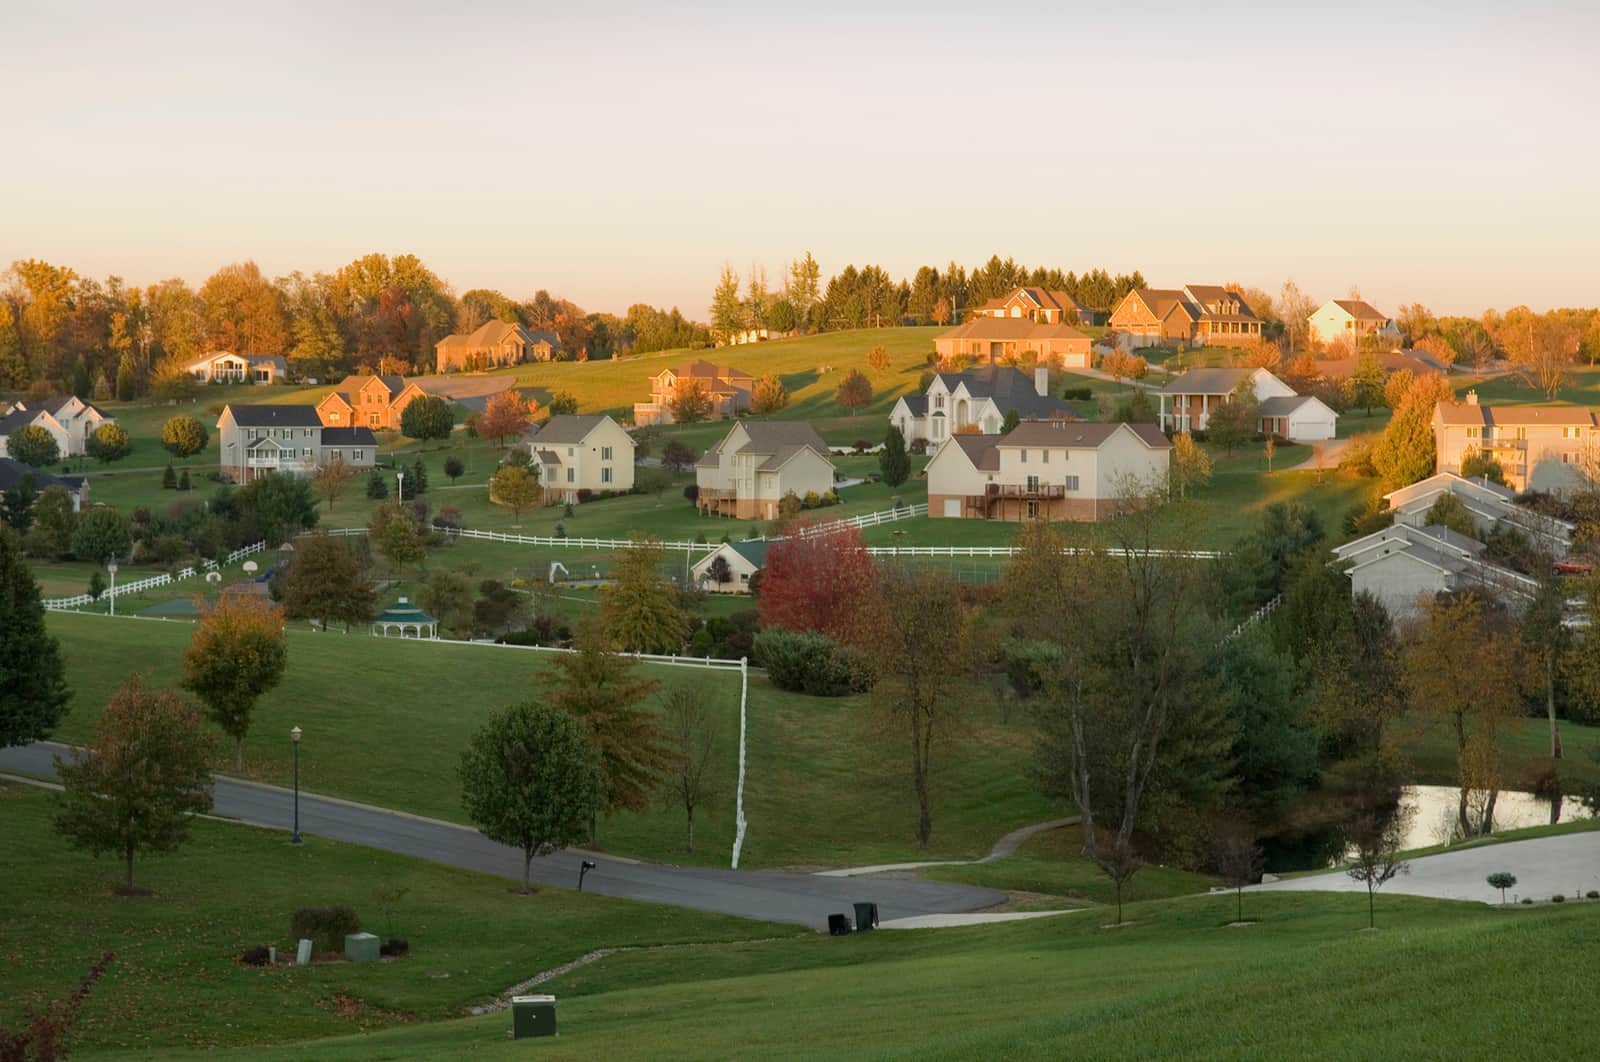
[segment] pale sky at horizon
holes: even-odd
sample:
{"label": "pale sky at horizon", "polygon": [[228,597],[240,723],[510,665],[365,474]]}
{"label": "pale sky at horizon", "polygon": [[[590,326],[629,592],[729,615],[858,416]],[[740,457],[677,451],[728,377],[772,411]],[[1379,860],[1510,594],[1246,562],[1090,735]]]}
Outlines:
{"label": "pale sky at horizon", "polygon": [[1032,265],[1141,271],[1153,286],[1238,281],[1275,292],[1287,276],[1316,298],[1342,297],[1352,284],[1388,313],[1417,300],[1442,313],[1600,303],[1600,65],[1595,60],[1600,4],[1339,4],[1336,13],[1245,4],[977,5],[824,2],[792,14],[731,5],[646,6],[283,3],[234,11],[226,4],[75,5],[59,10],[7,0],[0,43],[0,143],[0,265],[31,256],[143,285],[176,274],[197,285],[221,265],[253,257],[269,275],[332,270],[365,252],[415,253],[459,291],[489,286],[521,299],[542,286],[591,310],[624,311],[632,301],[679,307],[701,320],[722,264],[764,264],[775,287],[788,260],[811,250],[827,275],[853,261],[907,276],[921,263],[979,265],[993,252]]}

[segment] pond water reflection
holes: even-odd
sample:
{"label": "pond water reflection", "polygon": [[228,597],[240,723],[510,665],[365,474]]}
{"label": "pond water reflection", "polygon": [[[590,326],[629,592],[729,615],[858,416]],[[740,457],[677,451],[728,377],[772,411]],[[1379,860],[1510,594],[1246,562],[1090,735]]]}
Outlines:
{"label": "pond water reflection", "polygon": [[[1410,849],[1432,846],[1451,842],[1456,827],[1460,789],[1447,786],[1408,786],[1401,793],[1401,807],[1412,812],[1403,848]],[[1549,824],[1551,820],[1551,802],[1530,792],[1507,790],[1500,792],[1496,801],[1493,826],[1494,832]],[[1593,813],[1575,797],[1567,797],[1561,802],[1559,822],[1593,818]]]}

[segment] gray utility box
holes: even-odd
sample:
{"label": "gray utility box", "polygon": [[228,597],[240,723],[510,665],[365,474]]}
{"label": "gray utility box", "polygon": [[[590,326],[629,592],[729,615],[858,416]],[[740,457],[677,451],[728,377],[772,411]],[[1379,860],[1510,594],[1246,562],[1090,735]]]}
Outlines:
{"label": "gray utility box", "polygon": [[552,995],[531,995],[512,997],[513,1039],[553,1036],[557,1035],[556,998]]}
{"label": "gray utility box", "polygon": [[378,937],[365,931],[345,936],[345,956],[347,960],[354,962],[373,962],[379,959],[380,951]]}

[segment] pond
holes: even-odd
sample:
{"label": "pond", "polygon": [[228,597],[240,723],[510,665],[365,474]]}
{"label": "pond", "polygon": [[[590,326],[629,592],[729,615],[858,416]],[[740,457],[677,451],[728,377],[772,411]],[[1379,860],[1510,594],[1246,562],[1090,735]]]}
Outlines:
{"label": "pond", "polygon": [[[1409,786],[1401,791],[1401,807],[1412,812],[1403,848],[1414,849],[1449,843],[1455,835],[1460,789],[1448,786]],[[1492,833],[1551,823],[1551,806],[1549,801],[1530,792],[1502,789],[1496,801]],[[1559,821],[1593,818],[1593,813],[1576,798],[1570,796],[1562,800]]]}

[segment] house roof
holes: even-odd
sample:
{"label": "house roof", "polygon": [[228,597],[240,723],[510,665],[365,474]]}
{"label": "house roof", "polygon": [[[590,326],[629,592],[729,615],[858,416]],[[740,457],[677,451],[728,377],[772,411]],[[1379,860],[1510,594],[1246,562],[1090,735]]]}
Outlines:
{"label": "house roof", "polygon": [[937,376],[951,392],[964,383],[968,393],[975,398],[992,399],[1003,414],[1015,411],[1025,419],[1077,419],[1070,406],[1051,395],[1039,395],[1032,376],[1010,366],[990,365],[955,373],[942,373]]}
{"label": "house roof", "polygon": [[757,467],[757,471],[772,471],[782,467],[802,451],[817,452],[813,446],[802,444],[789,444],[780,446]]}
{"label": "house roof", "polygon": [[8,435],[15,431],[32,423],[40,416],[49,416],[44,410],[32,410],[19,407],[9,414],[0,419],[0,436]]}
{"label": "house roof", "polygon": [[374,619],[373,623],[387,623],[430,624],[435,622],[434,618],[402,596],[396,603],[387,607]]}
{"label": "house roof", "polygon": [[335,391],[348,397],[353,397],[367,386],[375,378],[384,385],[392,402],[406,387],[405,377],[398,375],[365,375],[353,374],[346,377],[336,386]]}
{"label": "house roof", "polygon": [[[1386,374],[1405,369],[1417,375],[1445,371],[1445,367],[1436,358],[1419,351],[1376,352],[1371,354]],[[1333,359],[1317,359],[1314,363],[1319,374],[1327,379],[1342,379],[1353,375],[1361,365],[1363,359],[1369,355],[1364,355]]]}
{"label": "house roof", "polygon": [[1025,285],[1014,289],[1005,295],[992,298],[983,305],[982,310],[1001,309],[1019,294],[1025,295],[1041,308],[1082,313],[1092,312],[1089,308],[1065,291],[1045,289],[1039,286]]}
{"label": "house roof", "polygon": [[1001,437],[996,435],[966,434],[952,436],[950,441],[964,452],[973,467],[981,471],[999,471],[999,456],[998,447]]}
{"label": "house roof", "polygon": [[767,539],[752,539],[728,543],[731,549],[753,565],[758,568],[764,567],[770,544]]}
{"label": "house roof", "polygon": [[1465,402],[1439,402],[1435,411],[1442,424],[1450,426],[1574,426],[1597,427],[1596,411],[1589,407],[1569,404],[1529,406],[1491,406]]}
{"label": "house roof", "polygon": [[[739,449],[758,454],[775,454],[784,447],[805,446],[815,450],[825,457],[829,454],[829,447],[811,423],[803,421],[765,420],[748,420],[739,422],[750,440]],[[731,431],[711,449],[721,452],[723,446],[734,433]]]}
{"label": "house roof", "polygon": [[1357,320],[1364,321],[1370,320],[1387,321],[1389,317],[1362,299],[1332,299],[1331,302]]}
{"label": "house roof", "polygon": [[898,400],[907,407],[907,411],[914,417],[921,417],[928,414],[928,399],[926,395],[904,395]]}
{"label": "house roof", "polygon": [[1161,393],[1172,394],[1229,394],[1241,380],[1252,375],[1258,370],[1247,367],[1221,367],[1217,368],[1198,368],[1188,370],[1161,388]]}
{"label": "house roof", "polygon": [[326,446],[377,446],[377,439],[368,427],[323,427],[321,435],[321,445]]}
{"label": "house roof", "polygon": [[1425,495],[1429,497],[1446,490],[1453,492],[1458,487],[1469,493],[1476,491],[1490,495],[1503,502],[1509,503],[1516,497],[1516,492],[1485,477],[1468,478],[1448,471],[1436,473],[1424,479],[1385,494],[1384,499],[1389,502],[1391,508],[1408,503],[1413,498]]}
{"label": "house roof", "polygon": [[1132,293],[1141,300],[1156,317],[1163,318],[1174,308],[1179,308],[1193,320],[1198,320],[1204,311],[1191,302],[1181,289],[1139,289]]}
{"label": "house roof", "polygon": [[242,427],[272,427],[279,428],[302,427],[321,427],[321,421],[315,406],[282,404],[240,404],[228,403],[224,409],[224,414],[231,412],[235,423]]}
{"label": "house roof", "polygon": [[[38,407],[54,416],[77,396],[70,395],[58,395],[37,403]],[[103,418],[109,417],[102,409],[86,401],[82,403],[86,409],[92,411]]]}
{"label": "house roof", "polygon": [[83,476],[60,477],[11,458],[0,458],[0,490],[9,490],[19,484],[24,477],[29,475],[33,477],[36,490],[41,492],[51,486],[61,486],[70,491],[75,492],[83,485]]}
{"label": "house roof", "polygon": [[531,331],[519,323],[495,320],[485,323],[469,334],[452,334],[439,341],[437,346],[449,348],[460,347],[475,348],[496,345],[519,335],[529,346],[543,341],[553,347],[559,347],[559,339],[554,334],[543,331]]}
{"label": "house roof", "polygon": [[1003,447],[1050,447],[1076,449],[1097,449],[1121,428],[1127,427],[1149,447],[1163,449],[1170,448],[1171,443],[1155,424],[1124,424],[1120,422],[1024,422],[1011,432],[999,438],[997,445]]}
{"label": "house roof", "polygon": [[994,317],[981,315],[937,336],[935,340],[960,339],[1025,342],[1048,340],[1088,340],[1088,335],[1064,323],[1041,323],[1028,318]]}
{"label": "house roof", "polygon": [[1312,396],[1306,395],[1274,397],[1263,400],[1259,403],[1260,414],[1264,417],[1281,417],[1289,415],[1302,406],[1308,403],[1315,402],[1322,404]]}
{"label": "house roof", "polygon": [[689,378],[706,381],[722,381],[726,382],[745,381],[753,381],[753,375],[740,369],[724,366],[719,366],[702,359],[697,360],[656,373],[657,377],[670,373],[679,378]]}
{"label": "house roof", "polygon": [[546,449],[541,449],[535,452],[537,457],[541,465],[560,465],[560,458],[554,451]]}
{"label": "house roof", "polygon": [[534,433],[534,437],[540,444],[574,444],[582,442],[597,426],[611,418],[600,414],[562,414],[552,416]]}
{"label": "house roof", "polygon": [[[1258,317],[1245,300],[1240,292],[1232,290],[1223,285],[1210,285],[1190,284],[1184,289],[1187,295],[1198,301],[1204,319],[1215,321],[1257,321]],[[1237,303],[1237,309],[1231,312],[1216,311],[1211,308],[1226,301]]]}

